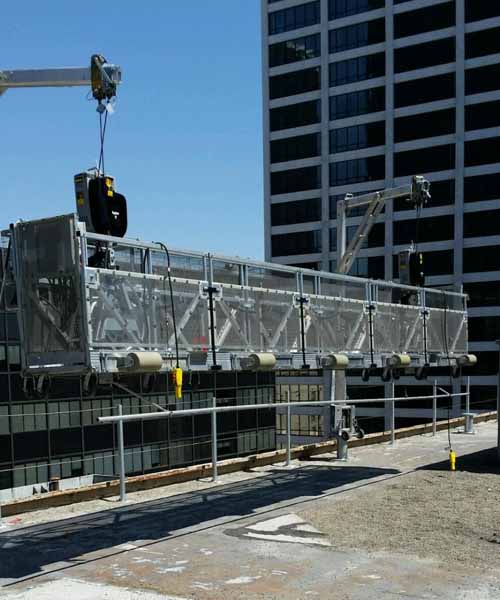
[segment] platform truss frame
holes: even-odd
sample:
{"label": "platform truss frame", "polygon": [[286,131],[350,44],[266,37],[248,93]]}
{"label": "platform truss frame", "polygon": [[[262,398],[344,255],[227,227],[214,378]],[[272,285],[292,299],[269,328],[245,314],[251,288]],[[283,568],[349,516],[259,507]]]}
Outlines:
{"label": "platform truss frame", "polygon": [[[276,355],[278,369],[319,368],[324,354],[343,353],[348,355],[353,368],[382,368],[394,353],[410,354],[412,367],[446,365],[449,356],[467,352],[467,300],[464,294],[405,286],[392,282],[365,279],[213,254],[169,249],[180,358],[183,367],[191,370],[240,369],[242,359],[253,353],[270,352]],[[165,250],[159,244],[89,233],[73,214],[45,220],[19,223],[3,235],[11,238],[13,267],[22,335],[27,343],[37,332],[40,345],[23,353],[23,370],[32,373],[60,373],[79,372],[116,373],[122,370],[125,357],[132,351],[153,351],[162,354],[165,370],[173,365],[175,343]],[[51,226],[63,231],[58,253],[73,256],[52,267],[50,275],[37,271],[39,262],[27,258],[28,252],[46,256]],[[87,261],[97,247],[109,252],[111,263],[108,268],[90,268]],[[72,311],[67,302],[58,313],[57,301],[68,292],[78,310]]]}

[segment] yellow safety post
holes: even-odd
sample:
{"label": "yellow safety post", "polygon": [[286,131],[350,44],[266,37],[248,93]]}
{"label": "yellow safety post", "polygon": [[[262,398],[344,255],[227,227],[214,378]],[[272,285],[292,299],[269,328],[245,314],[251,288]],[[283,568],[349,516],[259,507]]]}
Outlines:
{"label": "yellow safety post", "polygon": [[183,371],[180,367],[175,367],[172,372],[172,377],[175,388],[175,395],[176,399],[182,398]]}
{"label": "yellow safety post", "polygon": [[450,465],[450,469],[451,471],[455,471],[456,469],[456,453],[450,447],[449,455]]}

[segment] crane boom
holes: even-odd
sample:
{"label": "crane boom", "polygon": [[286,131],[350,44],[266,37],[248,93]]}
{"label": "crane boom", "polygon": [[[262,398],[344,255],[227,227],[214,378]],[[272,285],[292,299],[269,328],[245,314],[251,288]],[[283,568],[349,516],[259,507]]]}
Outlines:
{"label": "crane boom", "polygon": [[112,92],[121,81],[121,67],[107,63],[101,55],[92,55],[91,67],[72,67],[36,69],[0,70],[0,95],[10,88],[66,87],[87,86],[101,85],[107,96],[112,96]]}
{"label": "crane boom", "polygon": [[[362,195],[355,197],[351,194],[346,194],[345,198],[337,203],[337,254],[338,258],[337,273],[348,274],[359,251],[381,212],[387,200],[392,200],[400,198],[407,198],[417,207],[422,207],[430,197],[430,183],[421,176],[413,176],[410,184]],[[356,208],[364,206],[368,207],[351,241],[347,245],[347,229],[346,225],[347,213],[349,209]]]}
{"label": "crane boom", "polygon": [[13,70],[8,70],[0,71],[0,93],[4,93],[9,88],[59,87],[90,86],[91,81],[90,72],[90,68],[71,67],[69,68],[35,69]]}

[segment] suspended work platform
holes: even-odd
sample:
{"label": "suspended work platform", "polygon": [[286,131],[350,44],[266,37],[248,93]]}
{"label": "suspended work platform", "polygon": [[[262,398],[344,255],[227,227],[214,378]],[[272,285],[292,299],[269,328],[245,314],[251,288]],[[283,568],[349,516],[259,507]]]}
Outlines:
{"label": "suspended work platform", "polygon": [[8,311],[17,311],[21,333],[24,374],[45,374],[145,372],[169,370],[179,358],[180,367],[191,370],[260,368],[293,369],[322,367],[333,353],[346,356],[351,368],[383,368],[398,356],[408,357],[399,364],[408,368],[447,365],[467,352],[467,328],[466,297],[462,294],[407,286],[267,263],[167,248],[162,244],[107,236],[88,232],[74,214],[18,223],[2,233],[2,298]]}

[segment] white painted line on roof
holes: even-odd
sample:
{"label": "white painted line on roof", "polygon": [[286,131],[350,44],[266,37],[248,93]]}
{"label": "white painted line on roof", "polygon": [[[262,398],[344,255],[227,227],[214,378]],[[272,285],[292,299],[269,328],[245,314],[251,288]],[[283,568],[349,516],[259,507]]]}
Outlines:
{"label": "white painted line on roof", "polygon": [[261,533],[261,534],[249,532],[244,535],[247,537],[268,541],[286,542],[290,543],[309,544],[318,545],[327,547],[332,545],[326,540],[321,538],[301,538],[289,535],[283,534],[276,534],[274,535]]}

